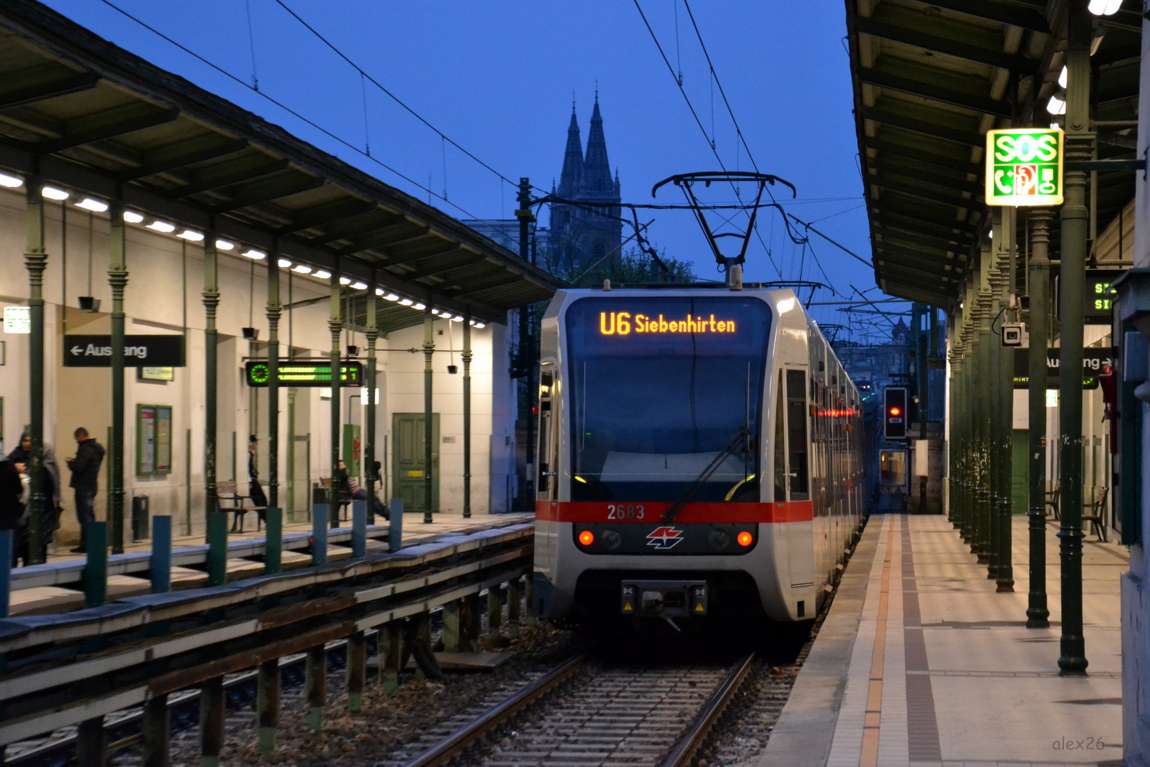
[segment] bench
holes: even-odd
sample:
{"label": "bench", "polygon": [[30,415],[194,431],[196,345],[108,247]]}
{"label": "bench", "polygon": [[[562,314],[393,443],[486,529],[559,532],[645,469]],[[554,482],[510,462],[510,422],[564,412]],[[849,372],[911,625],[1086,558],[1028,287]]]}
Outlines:
{"label": "bench", "polygon": [[261,525],[263,518],[263,513],[267,510],[266,506],[245,505],[250,496],[239,494],[236,483],[223,483],[216,486],[217,511],[235,514],[231,530],[235,532],[243,532],[243,519],[247,512],[253,511],[257,512],[257,531],[261,530]]}
{"label": "bench", "polygon": [[1100,542],[1107,542],[1106,522],[1103,517],[1110,487],[1092,487],[1091,492],[1091,497],[1084,506],[1082,518],[1083,523],[1090,522],[1092,533],[1097,536]]}
{"label": "bench", "polygon": [[[338,519],[347,519],[345,512],[351,504],[352,498],[346,493],[340,490],[338,502],[339,508]],[[329,477],[321,477],[319,481],[324,490],[329,491],[332,489],[332,479]]]}
{"label": "bench", "polygon": [[1048,483],[1048,488],[1046,492],[1046,507],[1052,511],[1052,515],[1055,520],[1060,520],[1060,497],[1061,491],[1060,482]]}

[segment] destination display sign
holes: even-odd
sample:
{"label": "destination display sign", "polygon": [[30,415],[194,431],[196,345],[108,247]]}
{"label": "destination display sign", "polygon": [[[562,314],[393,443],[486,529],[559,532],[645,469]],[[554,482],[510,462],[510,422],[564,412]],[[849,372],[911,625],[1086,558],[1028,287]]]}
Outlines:
{"label": "destination display sign", "polygon": [[[137,368],[146,367],[185,367],[183,335],[125,335],[123,351],[125,367]],[[111,367],[112,348],[110,335],[64,335],[64,367]]]}
{"label": "destination display sign", "polygon": [[701,316],[688,313],[682,317],[666,317],[661,313],[656,316],[649,316],[643,313],[622,311],[599,312],[599,326],[601,335],[627,335],[632,333],[664,334],[673,333],[735,333],[737,329],[737,320],[717,318],[715,314]]}
{"label": "destination display sign", "polygon": [[[1083,359],[1083,389],[1096,389],[1099,385],[1099,376],[1103,375],[1113,364],[1113,350],[1109,348],[1085,348]],[[1029,387],[1029,349],[1015,349],[1013,384],[1015,389],[1025,389]],[[1047,389],[1058,389],[1060,384],[1060,348],[1048,348],[1047,353]]]}
{"label": "destination display sign", "polygon": [[1110,324],[1112,320],[1112,303],[1118,292],[1111,287],[1113,281],[1123,274],[1125,270],[1117,269],[1087,269],[1085,277],[1086,294],[1084,310],[1084,322],[1091,324]]}
{"label": "destination display sign", "polygon": [[996,206],[1050,206],[1063,204],[1063,176],[1064,132],[1059,129],[1037,128],[1017,128],[987,131],[985,192],[986,204]]}
{"label": "destination display sign", "polygon": [[[280,385],[292,387],[332,387],[332,368],[330,360],[298,360],[281,360],[278,369],[277,381]],[[267,360],[253,359],[245,362],[245,379],[249,387],[267,387],[270,381],[270,370]],[[357,361],[348,360],[341,363],[340,386],[344,388],[354,388],[364,386],[365,369],[363,364]]]}

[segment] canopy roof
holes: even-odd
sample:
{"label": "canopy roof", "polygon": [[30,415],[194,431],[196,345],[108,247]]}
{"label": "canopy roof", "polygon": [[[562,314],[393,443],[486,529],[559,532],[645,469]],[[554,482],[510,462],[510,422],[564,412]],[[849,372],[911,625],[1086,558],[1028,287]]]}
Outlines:
{"label": "canopy roof", "polygon": [[[288,132],[112,44],[33,0],[6,0],[0,4],[0,168],[104,199],[119,199],[133,210],[364,282],[433,306],[486,321],[501,321],[508,309],[548,299],[561,282],[464,224],[295,137]],[[384,332],[420,323],[423,312],[381,301],[380,328]]]}
{"label": "canopy roof", "polygon": [[[846,0],[857,136],[865,183],[876,279],[884,293],[945,308],[957,300],[959,286],[988,219],[983,196],[985,133],[1012,124],[1045,127],[1052,119],[1046,108],[1063,65],[1066,0]],[[1094,120],[1113,123],[1099,127],[1098,157],[1134,159],[1142,19],[1133,7],[1097,20],[1092,107]],[[1115,218],[1134,194],[1134,171],[1097,173],[1096,200],[1097,232]]]}

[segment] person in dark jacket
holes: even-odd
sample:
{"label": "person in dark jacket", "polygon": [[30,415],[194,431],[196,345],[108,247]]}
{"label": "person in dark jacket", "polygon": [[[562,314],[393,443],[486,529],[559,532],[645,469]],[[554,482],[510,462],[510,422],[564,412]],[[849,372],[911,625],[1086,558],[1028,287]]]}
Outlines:
{"label": "person in dark jacket", "polygon": [[[60,476],[57,459],[53,449],[47,442],[42,442],[42,464],[41,491],[43,498],[43,504],[41,516],[40,534],[42,544],[41,561],[46,561],[47,546],[53,540],[59,523],[58,518],[62,498]],[[32,438],[29,430],[25,429],[16,448],[8,454],[8,458],[21,474],[29,473],[32,461]]]}
{"label": "person in dark jacket", "polygon": [[23,488],[19,473],[12,462],[7,459],[7,455],[0,449],[0,530],[6,530],[11,531],[13,539],[12,544],[12,559],[11,564],[15,567],[18,541],[16,539],[20,534],[21,520],[24,513],[24,507],[21,498]]}
{"label": "person in dark jacket", "polygon": [[78,446],[76,457],[66,459],[72,474],[70,485],[75,491],[76,510],[81,532],[80,546],[71,550],[76,553],[86,553],[87,524],[95,521],[94,503],[98,489],[99,472],[106,450],[90,437],[86,429],[81,427],[75,430],[74,436]]}

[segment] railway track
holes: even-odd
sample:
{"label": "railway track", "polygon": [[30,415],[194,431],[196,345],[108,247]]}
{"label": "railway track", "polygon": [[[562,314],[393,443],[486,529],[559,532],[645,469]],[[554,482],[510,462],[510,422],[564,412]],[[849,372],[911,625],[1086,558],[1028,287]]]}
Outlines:
{"label": "railway track", "polygon": [[417,767],[452,763],[487,765],[491,767],[523,767],[564,763],[583,765],[646,765],[672,767],[688,764],[752,670],[754,658],[751,654],[730,668],[696,665],[616,667],[576,656],[518,690],[444,738],[431,731],[425,750],[412,758],[391,760],[389,764]]}

